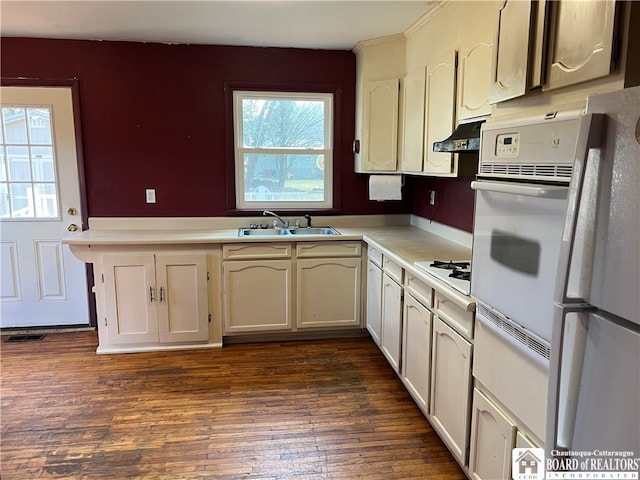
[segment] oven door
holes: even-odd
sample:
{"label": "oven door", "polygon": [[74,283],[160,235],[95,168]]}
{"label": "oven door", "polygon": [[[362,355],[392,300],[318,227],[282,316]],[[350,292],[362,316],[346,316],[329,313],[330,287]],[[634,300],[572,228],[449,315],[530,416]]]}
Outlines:
{"label": "oven door", "polygon": [[472,261],[471,295],[547,342],[551,340],[553,293],[566,208],[568,187],[489,181],[472,181],[472,187],[476,192]]}

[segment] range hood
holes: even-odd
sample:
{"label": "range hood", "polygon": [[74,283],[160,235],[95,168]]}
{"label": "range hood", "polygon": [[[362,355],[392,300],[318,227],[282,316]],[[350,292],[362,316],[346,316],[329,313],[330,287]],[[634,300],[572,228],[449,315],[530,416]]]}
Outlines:
{"label": "range hood", "polygon": [[433,143],[433,151],[436,152],[463,153],[468,152],[478,152],[480,147],[480,129],[485,120],[471,122],[460,124],[452,134],[445,140]]}

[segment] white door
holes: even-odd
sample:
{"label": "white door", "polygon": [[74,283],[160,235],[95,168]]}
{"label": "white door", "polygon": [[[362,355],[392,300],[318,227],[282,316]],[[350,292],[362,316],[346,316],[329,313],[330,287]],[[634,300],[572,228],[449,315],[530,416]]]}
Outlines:
{"label": "white door", "polygon": [[68,247],[61,242],[63,237],[71,233],[66,228],[73,223],[80,233],[82,225],[71,88],[2,87],[0,98],[2,104],[0,142],[0,263],[1,270],[0,289],[0,327],[56,326],[61,325],[85,325],[89,324],[87,285],[85,265],[71,254]]}

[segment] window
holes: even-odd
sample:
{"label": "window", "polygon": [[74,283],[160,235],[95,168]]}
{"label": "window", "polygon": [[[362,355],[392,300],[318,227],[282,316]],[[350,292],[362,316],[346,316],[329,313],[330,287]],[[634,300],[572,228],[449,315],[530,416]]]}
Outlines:
{"label": "window", "polygon": [[40,107],[2,106],[0,120],[0,219],[22,219],[59,218],[58,195],[51,118],[51,111],[49,107]]}
{"label": "window", "polygon": [[236,207],[240,209],[323,209],[332,207],[332,186],[333,144],[332,137],[333,117],[332,113],[333,95],[326,93],[296,93],[235,91],[234,96],[234,122]]}

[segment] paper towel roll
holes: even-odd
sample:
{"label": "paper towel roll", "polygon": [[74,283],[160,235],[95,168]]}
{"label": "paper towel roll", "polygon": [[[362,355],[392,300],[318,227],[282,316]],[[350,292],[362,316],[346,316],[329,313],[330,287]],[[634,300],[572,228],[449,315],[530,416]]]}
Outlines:
{"label": "paper towel roll", "polygon": [[402,200],[402,195],[401,191],[402,183],[402,175],[371,175],[369,181],[369,199],[378,201],[391,200]]}

